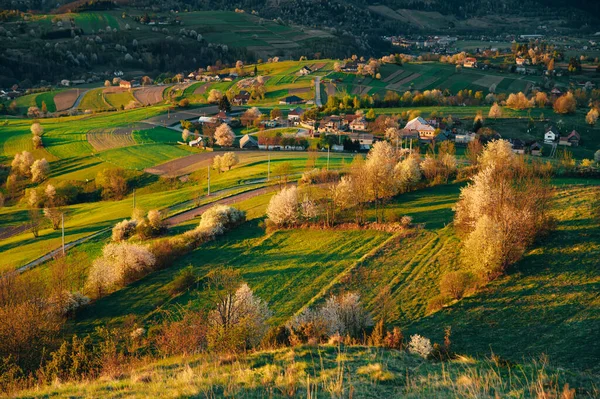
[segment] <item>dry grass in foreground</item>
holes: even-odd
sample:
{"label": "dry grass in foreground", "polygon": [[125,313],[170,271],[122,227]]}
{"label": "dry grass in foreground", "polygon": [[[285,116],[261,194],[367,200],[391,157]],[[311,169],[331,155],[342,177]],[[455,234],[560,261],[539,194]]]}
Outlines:
{"label": "dry grass in foreground", "polygon": [[493,356],[488,360],[480,360],[464,357],[448,362],[432,362],[403,352],[363,346],[341,347],[325,345],[312,347],[306,346],[259,352],[236,358],[199,356],[169,358],[149,365],[140,360],[140,366],[123,373],[77,384],[63,384],[56,382],[50,387],[22,392],[16,397],[65,397],[76,398],[99,397],[107,398],[186,397],[217,397],[260,398],[269,397],[396,398],[551,398],[562,399],[599,397],[598,382],[579,374],[565,373],[549,367],[544,360],[515,365]]}

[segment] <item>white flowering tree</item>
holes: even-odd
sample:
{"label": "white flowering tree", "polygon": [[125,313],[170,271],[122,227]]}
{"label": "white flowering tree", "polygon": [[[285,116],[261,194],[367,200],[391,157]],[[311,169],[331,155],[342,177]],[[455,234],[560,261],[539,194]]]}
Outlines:
{"label": "white flowering tree", "polygon": [[223,147],[232,147],[235,137],[234,133],[230,126],[226,124],[220,124],[215,131],[214,136],[216,144]]}
{"label": "white flowering tree", "polygon": [[88,276],[87,285],[88,289],[99,296],[106,291],[123,286],[139,273],[150,270],[155,263],[155,257],[146,246],[124,242],[119,243],[110,243],[105,246],[101,257],[94,260]]}
{"label": "white flowering tree", "polygon": [[18,175],[24,176],[28,176],[31,172],[31,167],[35,160],[33,156],[30,152],[26,151],[21,151],[23,152],[15,154],[14,158],[11,164],[12,172]]}
{"label": "white flowering tree", "polygon": [[408,351],[421,357],[427,359],[430,355],[433,350],[433,348],[430,340],[417,334],[412,335],[408,345]]}
{"label": "white flowering tree", "polygon": [[219,90],[215,89],[211,89],[213,90],[210,90],[207,100],[210,103],[216,103],[220,101],[223,96],[223,92]]}
{"label": "white flowering tree", "polygon": [[283,189],[272,197],[268,205],[266,213],[269,220],[277,226],[293,226],[299,221],[300,213],[297,186],[292,186]]}
{"label": "white flowering tree", "polygon": [[46,179],[49,172],[50,168],[49,164],[45,158],[41,158],[43,159],[35,160],[31,166],[31,170],[32,182],[37,183],[42,181]]}
{"label": "white flowering tree", "polygon": [[208,284],[212,292],[213,309],[208,314],[209,330],[208,338],[210,344],[214,349],[232,351],[243,350],[255,347],[259,344],[266,333],[268,328],[267,321],[272,315],[266,303],[255,295],[247,284],[242,281],[238,271],[230,269],[219,269],[211,273],[208,277]]}

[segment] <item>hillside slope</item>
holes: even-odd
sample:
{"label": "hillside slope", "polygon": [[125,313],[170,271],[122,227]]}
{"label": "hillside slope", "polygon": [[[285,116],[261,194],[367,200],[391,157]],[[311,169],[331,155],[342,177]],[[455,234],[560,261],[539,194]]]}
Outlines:
{"label": "hillside slope", "polygon": [[474,355],[489,355],[491,351],[505,357],[518,361],[523,358],[544,353],[556,364],[566,367],[600,373],[600,342],[591,338],[600,332],[600,220],[592,218],[591,209],[592,201],[600,196],[600,187],[576,187],[558,190],[553,212],[558,221],[557,228],[526,254],[524,258],[514,266],[507,276],[492,283],[479,293],[426,318],[414,322],[408,329],[439,339],[443,336],[444,326],[451,326],[457,350]]}
{"label": "hillside slope", "polygon": [[523,398],[558,397],[564,390],[577,389],[577,397],[586,398],[593,396],[593,381],[579,374],[569,374],[545,367],[543,363],[527,363],[513,369],[488,361],[478,361],[463,357],[453,361],[442,363],[424,360],[416,356],[394,350],[359,346],[349,347],[337,347],[328,345],[264,351],[236,358],[211,358],[204,356],[181,358],[170,358],[150,364],[140,361],[139,366],[126,370],[118,378],[110,377],[89,382],[61,384],[21,393],[14,397],[124,398],[162,397],[167,398],[196,397],[277,398],[294,397],[325,398],[355,397],[360,398],[444,398],[451,397],[470,398],[519,397]]}

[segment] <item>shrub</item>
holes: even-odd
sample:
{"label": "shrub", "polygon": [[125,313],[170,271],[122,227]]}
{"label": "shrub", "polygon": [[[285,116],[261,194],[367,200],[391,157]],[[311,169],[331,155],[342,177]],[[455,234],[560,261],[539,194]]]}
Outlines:
{"label": "shrub", "polygon": [[103,249],[102,257],[96,259],[93,263],[88,276],[87,286],[99,296],[105,291],[122,286],[135,278],[141,273],[150,269],[155,263],[155,257],[145,246],[124,242],[107,244]]}
{"label": "shrub", "polygon": [[400,350],[402,350],[404,346],[404,337],[401,331],[398,327],[394,327],[392,332],[388,331],[387,332],[383,342],[385,347]]}
{"label": "shrub", "polygon": [[304,184],[317,184],[333,182],[338,181],[340,177],[340,172],[336,171],[324,169],[318,169],[317,168],[304,172],[303,173],[300,182]]}
{"label": "shrub", "polygon": [[171,295],[175,295],[182,292],[186,290],[194,284],[195,284],[198,278],[194,272],[191,265],[184,269],[179,272],[174,278],[172,282],[167,287],[168,291]]}
{"label": "shrub", "polygon": [[417,334],[412,335],[408,345],[408,352],[418,355],[426,360],[432,352],[433,348],[429,339],[421,336]]}
{"label": "shrub", "polygon": [[473,282],[473,274],[463,271],[454,271],[448,273],[443,276],[440,282],[440,290],[443,296],[447,296],[453,298],[457,300],[462,298],[471,286]]}
{"label": "shrub", "polygon": [[198,229],[205,232],[211,236],[221,235],[228,229],[244,222],[246,217],[245,212],[226,205],[215,205],[202,214]]}
{"label": "shrub", "polygon": [[206,319],[200,312],[184,311],[182,314],[175,315],[176,320],[165,320],[157,332],[153,337],[154,346],[162,356],[185,355],[190,355],[198,353],[206,347],[207,326]]}
{"label": "shrub", "polygon": [[235,351],[249,349],[257,346],[261,342],[268,330],[267,320],[273,315],[263,300],[255,296],[247,284],[242,283],[232,296],[223,297],[226,301],[219,301],[217,308],[211,311],[208,318],[209,325],[208,336],[209,346],[217,350]]}
{"label": "shrub", "polygon": [[430,299],[428,303],[427,310],[428,313],[435,312],[441,310],[446,304],[449,300],[447,296],[440,294]]}
{"label": "shrub", "polygon": [[306,309],[301,313],[293,318],[287,325],[292,337],[293,344],[305,342],[321,342],[327,337],[331,337],[337,334],[343,336],[349,336],[352,338],[361,338],[368,327],[373,325],[372,319],[369,313],[361,306],[359,294],[353,293],[347,293],[341,296],[331,296],[326,302],[322,308],[318,310]]}
{"label": "shrub", "polygon": [[118,223],[113,227],[112,232],[112,241],[119,242],[127,239],[135,233],[138,222],[135,220],[127,220],[127,219]]}
{"label": "shrub", "polygon": [[77,309],[90,303],[90,298],[78,292],[70,292],[66,290],[63,290],[52,295],[48,300],[48,305],[55,314],[62,316],[73,314]]}

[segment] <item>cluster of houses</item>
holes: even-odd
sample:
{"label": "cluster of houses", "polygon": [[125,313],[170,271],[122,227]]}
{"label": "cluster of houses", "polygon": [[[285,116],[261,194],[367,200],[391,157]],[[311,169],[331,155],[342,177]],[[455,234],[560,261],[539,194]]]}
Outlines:
{"label": "cluster of houses", "polygon": [[570,146],[575,147],[579,146],[581,139],[580,135],[575,129],[566,135],[561,135],[558,129],[554,126],[549,126],[546,130],[544,136],[544,143],[553,145]]}

